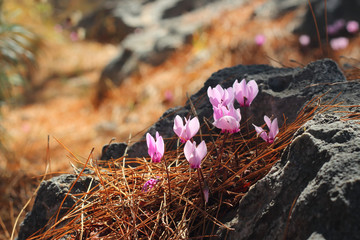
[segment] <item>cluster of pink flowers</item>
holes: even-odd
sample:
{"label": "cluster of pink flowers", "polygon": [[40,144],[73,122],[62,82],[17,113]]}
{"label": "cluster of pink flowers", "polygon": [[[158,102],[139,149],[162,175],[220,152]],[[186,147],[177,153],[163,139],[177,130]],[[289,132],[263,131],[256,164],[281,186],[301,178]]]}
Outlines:
{"label": "cluster of pink flowers", "polygon": [[[214,120],[213,125],[218,128],[222,130],[222,132],[235,133],[240,131],[240,124],[241,118],[240,109],[234,109],[234,104],[235,98],[241,107],[249,107],[257,95],[259,90],[256,82],[252,80],[247,83],[244,78],[240,83],[236,79],[231,88],[223,89],[219,84],[214,88],[209,87],[207,91],[208,96],[211,103],[213,107],[213,116]],[[269,135],[260,127],[253,125],[258,135],[265,141],[269,143],[274,143],[275,138],[279,131],[278,127],[278,123],[276,117],[272,122],[269,117],[265,116],[264,117],[265,122],[269,129]]]}
{"label": "cluster of pink flowers", "polygon": [[240,131],[240,124],[241,118],[240,109],[234,109],[234,100],[236,99],[240,106],[245,107],[249,107],[254,99],[258,93],[258,87],[255,81],[251,80],[247,84],[245,78],[239,83],[237,79],[232,86],[224,90],[219,84],[214,88],[209,87],[207,91],[208,96],[211,103],[213,107],[213,116],[214,120],[213,125],[218,128],[222,130],[222,132],[235,133]]}
{"label": "cluster of pink flowers", "polygon": [[[328,34],[331,39],[329,43],[331,48],[336,51],[338,50],[345,49],[349,44],[349,38],[345,36],[341,36],[347,32],[348,34],[346,35],[354,35],[358,33],[359,29],[359,22],[352,20],[346,22],[344,19],[339,19],[327,26],[327,32]],[[309,35],[304,34],[299,37],[299,42],[301,46],[306,47],[310,45],[311,40]]]}
{"label": "cluster of pink flowers", "polygon": [[[213,125],[218,128],[223,132],[233,134],[240,131],[240,124],[241,118],[240,109],[235,109],[234,104],[235,99],[239,103],[241,107],[249,107],[257,95],[259,91],[257,83],[253,80],[247,82],[244,78],[240,83],[236,79],[232,87],[224,89],[219,85],[213,88],[209,87],[207,91],[208,96],[213,108],[213,116],[214,120]],[[184,153],[185,157],[189,163],[190,168],[195,169],[201,168],[201,163],[207,154],[207,147],[205,141],[201,141],[197,146],[197,142],[190,140],[196,135],[200,128],[200,124],[197,117],[191,118],[186,118],[182,119],[178,114],[174,120],[173,130],[183,144],[184,142]],[[148,133],[146,134],[146,138],[148,149],[148,154],[150,155],[152,162],[156,163],[160,162],[164,154],[164,141],[157,131],[156,133],[156,140]],[[275,138],[279,131],[277,119],[271,121],[269,117],[264,116],[264,120],[269,129],[269,133],[267,134],[264,129],[253,124],[254,127],[258,135],[265,141],[270,144],[274,142]],[[153,188],[158,181],[157,179],[151,179],[146,182],[143,188],[145,192]],[[206,192],[203,193],[206,197]]]}
{"label": "cluster of pink flowers", "polygon": [[197,147],[195,141],[191,142],[190,140],[196,135],[200,128],[200,124],[197,116],[192,119],[188,119],[184,118],[185,124],[183,122],[180,116],[178,114],[174,120],[174,124],[173,129],[176,134],[180,139],[182,143],[185,143],[184,150],[184,154],[190,165],[190,168],[200,168],[201,161],[205,157],[207,153],[207,148],[204,140]]}

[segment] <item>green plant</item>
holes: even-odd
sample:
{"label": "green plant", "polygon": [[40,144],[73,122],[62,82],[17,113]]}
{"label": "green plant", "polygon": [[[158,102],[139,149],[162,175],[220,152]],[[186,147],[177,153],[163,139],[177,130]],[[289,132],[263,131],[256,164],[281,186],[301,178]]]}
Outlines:
{"label": "green plant", "polygon": [[4,17],[2,6],[3,1],[1,0],[0,3],[0,105],[11,98],[13,87],[18,86],[25,86],[26,82],[26,75],[29,69],[35,66],[36,47],[34,47],[37,39],[35,35],[24,27],[24,26],[6,21]]}

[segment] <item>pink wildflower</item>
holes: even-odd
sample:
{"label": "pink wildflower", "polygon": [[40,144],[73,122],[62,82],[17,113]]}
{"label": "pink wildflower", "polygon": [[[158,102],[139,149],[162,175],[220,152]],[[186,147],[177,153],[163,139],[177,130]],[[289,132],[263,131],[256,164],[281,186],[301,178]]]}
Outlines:
{"label": "pink wildflower", "polygon": [[266,39],[264,35],[263,34],[259,34],[255,36],[255,41],[256,45],[261,46],[264,44]]}
{"label": "pink wildflower", "polygon": [[177,115],[174,120],[174,124],[173,129],[174,131],[180,139],[182,143],[184,143],[192,138],[198,131],[200,127],[200,124],[198,118],[196,117],[190,120],[190,118],[188,119],[184,118],[185,122],[185,126],[183,123],[183,121],[179,115]]}
{"label": "pink wildflower", "polygon": [[239,102],[240,106],[244,106],[249,107],[252,102],[258,93],[258,87],[257,83],[253,80],[249,81],[246,85],[246,81],[244,78],[240,83],[236,80],[233,85],[234,94],[237,101]]}
{"label": "pink wildflower", "polygon": [[156,132],[156,142],[155,139],[148,133],[146,134],[146,138],[148,149],[148,153],[150,156],[152,160],[152,162],[156,163],[160,162],[163,156],[164,152],[164,143],[163,138],[158,134],[160,133]]}
{"label": "pink wildflower", "polygon": [[200,166],[202,159],[206,156],[207,152],[207,147],[204,140],[196,148],[196,142],[187,141],[184,147],[184,153],[186,158],[189,162],[190,166],[190,168],[200,168]]}
{"label": "pink wildflower", "polygon": [[335,35],[339,33],[345,26],[345,20],[343,19],[339,19],[334,22],[334,23],[327,26],[327,30],[329,35]]}
{"label": "pink wildflower", "polygon": [[220,104],[226,106],[234,101],[234,97],[233,88],[231,87],[224,89],[219,85],[218,85],[214,88],[209,87],[207,91],[208,96],[210,101],[212,105],[216,107]]}
{"label": "pink wildflower", "polygon": [[346,26],[347,31],[350,33],[355,34],[357,31],[358,33],[359,27],[359,23],[357,21],[351,20],[353,21],[349,21]]}
{"label": "pink wildflower", "polygon": [[274,142],[275,138],[279,131],[278,126],[278,122],[276,117],[273,121],[269,120],[271,119],[265,115],[264,118],[264,120],[269,129],[269,134],[268,134],[263,130],[264,129],[253,124],[258,135],[259,136],[265,141],[270,144]]}
{"label": "pink wildflower", "polygon": [[142,189],[143,192],[147,192],[151,190],[157,183],[160,180],[156,179],[151,178],[151,179],[147,181],[144,185]]}
{"label": "pink wildflower", "polygon": [[213,125],[218,128],[222,130],[222,132],[224,132],[235,133],[240,131],[240,122],[241,118],[240,109],[235,109],[232,103],[228,107],[220,105],[218,107],[214,107],[213,109],[214,111],[213,115],[214,119]]}
{"label": "pink wildflower", "polygon": [[309,35],[304,34],[300,36],[299,39],[299,43],[303,46],[305,47],[309,45],[311,40],[310,39]]}
{"label": "pink wildflower", "polygon": [[80,39],[79,36],[78,32],[74,31],[73,30],[70,34],[70,37],[71,41],[78,41]]}
{"label": "pink wildflower", "polygon": [[337,37],[339,38],[335,38],[330,41],[330,45],[332,49],[336,51],[337,50],[345,49],[348,45],[349,43],[349,39],[345,37]]}

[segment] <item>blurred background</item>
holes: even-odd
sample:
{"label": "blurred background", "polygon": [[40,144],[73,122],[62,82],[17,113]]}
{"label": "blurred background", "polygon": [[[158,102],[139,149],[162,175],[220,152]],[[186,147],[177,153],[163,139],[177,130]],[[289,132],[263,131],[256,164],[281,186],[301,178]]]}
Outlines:
{"label": "blurred background", "polygon": [[[138,140],[144,133],[168,108],[183,105],[187,99],[186,94],[190,95],[198,91],[210,75],[220,69],[240,64],[267,64],[277,67],[302,67],[312,61],[326,57],[335,60],[349,80],[359,79],[360,55],[359,22],[360,7],[356,1],[318,0],[311,1],[311,9],[307,0],[289,1],[285,0],[104,0],[0,0],[0,205],[0,239],[9,239],[16,218],[25,204],[31,197],[43,174],[48,160],[51,174],[71,172],[71,153],[84,162],[94,147],[94,157],[100,157],[102,146],[112,141],[125,142]],[[30,210],[31,204],[24,210]]]}

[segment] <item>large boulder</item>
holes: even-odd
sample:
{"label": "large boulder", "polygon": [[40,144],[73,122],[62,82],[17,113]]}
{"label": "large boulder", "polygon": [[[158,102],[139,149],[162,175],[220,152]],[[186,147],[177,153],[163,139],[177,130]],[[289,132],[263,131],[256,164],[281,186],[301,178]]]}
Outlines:
{"label": "large boulder", "polygon": [[[228,221],[225,225],[235,230],[228,232],[222,229],[217,232],[221,239],[252,239],[360,239],[360,125],[350,121],[342,121],[339,113],[330,112],[318,115],[314,119],[308,122],[296,133],[292,142],[282,155],[281,159],[264,178],[255,184],[241,200],[236,210],[225,215],[223,221]],[[360,87],[358,83],[347,84],[349,90],[342,94],[353,102],[360,103],[360,98],[358,94]]]}
{"label": "large boulder", "polygon": [[[53,178],[49,180],[42,182],[38,191],[32,210],[26,214],[25,220],[21,223],[19,233],[17,239],[22,240],[26,239],[39,230],[44,228],[48,223],[51,227],[51,220],[53,221],[54,216],[58,213],[60,218],[75,204],[79,196],[75,197],[75,195],[84,193],[98,185],[98,180],[91,177],[81,177],[74,183],[78,176],[71,174],[65,174]],[[61,209],[59,208],[62,203]]]}

